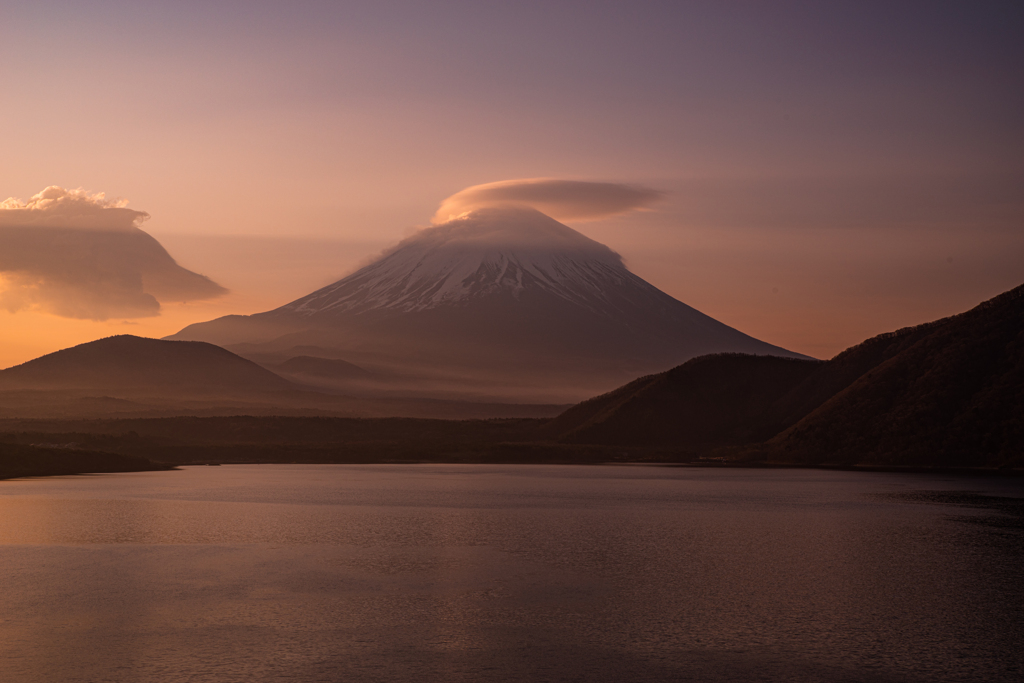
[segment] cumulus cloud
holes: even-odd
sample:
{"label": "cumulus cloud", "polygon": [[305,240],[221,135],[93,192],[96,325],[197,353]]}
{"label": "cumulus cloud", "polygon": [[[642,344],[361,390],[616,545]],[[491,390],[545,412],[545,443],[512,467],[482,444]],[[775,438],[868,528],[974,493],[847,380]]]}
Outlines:
{"label": "cumulus cloud", "polygon": [[11,198],[0,203],[0,306],[12,312],[37,309],[65,317],[98,320],[154,316],[159,314],[160,302],[203,300],[224,294],[226,290],[208,278],[180,267],[155,238],[138,228],[149,214],[125,208],[128,202],[108,200],[102,195],[50,186],[26,202]]}
{"label": "cumulus cloud", "polygon": [[595,220],[646,207],[663,196],[662,192],[645,187],[616,183],[563,180],[547,178],[536,178],[501,181],[469,187],[446,199],[432,219],[435,224],[443,223],[476,209],[509,205],[530,207],[559,220]]}

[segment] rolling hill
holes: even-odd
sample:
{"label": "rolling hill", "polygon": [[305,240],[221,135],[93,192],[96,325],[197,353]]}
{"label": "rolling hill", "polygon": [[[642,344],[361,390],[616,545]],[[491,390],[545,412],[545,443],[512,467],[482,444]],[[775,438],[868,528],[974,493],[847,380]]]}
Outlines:
{"label": "rolling hill", "polygon": [[81,392],[114,396],[238,396],[295,389],[295,385],[264,368],[215,345],[201,342],[175,342],[124,335],[118,335],[83,344],[46,355],[0,372],[0,391],[19,390]]}
{"label": "rolling hill", "polygon": [[824,362],[725,354],[694,359],[665,373],[646,377],[573,407],[547,425],[550,434],[565,442],[667,448],[693,453],[717,453],[749,461],[803,464],[849,464],[1001,467],[1018,466],[1024,461],[1024,289],[1022,285],[957,316],[876,336]]}

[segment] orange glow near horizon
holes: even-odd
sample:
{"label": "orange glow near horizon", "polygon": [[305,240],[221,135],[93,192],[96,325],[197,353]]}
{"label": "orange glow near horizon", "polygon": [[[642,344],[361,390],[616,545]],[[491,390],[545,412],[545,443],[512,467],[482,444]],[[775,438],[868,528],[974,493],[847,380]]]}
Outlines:
{"label": "orange glow near horizon", "polygon": [[[913,7],[890,7],[883,22],[867,4],[841,3],[811,8],[752,4],[737,8],[661,2],[640,13],[624,2],[601,7],[498,4],[466,8],[398,2],[402,12],[369,4],[312,3],[293,8],[255,0],[241,14],[231,4],[107,2],[99,6],[59,1],[11,7],[0,30],[0,74],[19,87],[7,94],[0,116],[6,132],[0,196],[27,199],[48,186],[81,188],[150,215],[142,226],[183,268],[231,290],[229,295],[182,305],[164,296],[159,316],[95,322],[0,308],[0,367],[122,331],[157,337],[217,316],[267,311],[330,283],[432,219],[447,197],[468,201],[500,189],[511,179],[589,180],[650,189],[653,194],[618,197],[592,222],[576,206],[561,216],[571,227],[621,253],[631,271],[688,305],[764,341],[823,359],[878,333],[959,312],[1024,282],[1024,100],[1017,82],[1024,57],[1015,10],[1000,7],[936,7],[924,21]],[[154,310],[152,301],[135,301],[135,315]]]}
{"label": "orange glow near horizon", "polygon": [[6,368],[64,348],[115,335],[128,334],[145,337],[158,338],[171,334],[191,323],[227,314],[223,306],[219,305],[173,305],[165,306],[160,316],[130,320],[111,320],[107,321],[75,320],[35,311],[14,313],[0,310],[0,327],[3,331],[0,341],[0,368]]}

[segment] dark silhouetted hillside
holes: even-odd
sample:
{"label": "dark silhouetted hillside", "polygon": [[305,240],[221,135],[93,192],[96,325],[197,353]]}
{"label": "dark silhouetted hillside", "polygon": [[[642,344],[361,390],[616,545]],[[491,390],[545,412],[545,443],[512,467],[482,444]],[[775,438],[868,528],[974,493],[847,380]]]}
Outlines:
{"label": "dark silhouetted hillside", "polygon": [[673,447],[686,451],[761,441],[775,435],[785,426],[774,408],[778,401],[823,364],[819,361],[739,354],[717,354],[694,359],[665,373],[641,378],[614,391],[579,404],[552,421],[548,429],[566,442]]}
{"label": "dark silhouetted hillside", "polygon": [[83,344],[46,355],[0,372],[0,390],[81,391],[118,397],[137,395],[237,395],[293,389],[294,385],[270,371],[217,346],[202,342],[179,342],[120,335]]}
{"label": "dark silhouetted hillside", "polygon": [[1020,466],[1024,460],[1024,289],[1023,285],[957,316],[873,337],[825,362],[725,354],[697,358],[662,374],[645,377],[568,410],[549,424],[550,434],[570,443],[676,448],[682,451],[709,453],[720,449],[734,457],[779,463],[896,466],[958,466],[987,467]]}
{"label": "dark silhouetted hillside", "polygon": [[1024,285],[982,304],[968,312],[882,339],[899,348],[836,395],[757,451],[757,458],[799,463],[1005,467],[1024,466]]}

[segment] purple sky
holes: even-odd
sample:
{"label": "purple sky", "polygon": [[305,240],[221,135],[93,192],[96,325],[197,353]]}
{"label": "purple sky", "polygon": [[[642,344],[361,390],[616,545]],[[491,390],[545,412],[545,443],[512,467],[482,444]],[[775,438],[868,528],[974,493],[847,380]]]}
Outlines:
{"label": "purple sky", "polygon": [[[144,226],[183,266],[211,277],[234,292],[216,301],[165,308],[161,317],[135,321],[138,333],[158,336],[219,314],[264,311],[329,282],[431,218],[443,199],[469,186],[519,178],[599,180],[646,186],[668,193],[653,211],[571,225],[620,252],[634,271],[683,301],[764,340],[822,358],[880,332],[954,313],[1024,281],[1024,7],[1020,2],[379,2],[32,2],[4,8],[0,34],[4,143],[0,196],[27,199],[50,184],[108,194],[152,215]],[[0,366],[125,328],[122,320],[94,323],[23,311],[0,313]]]}

